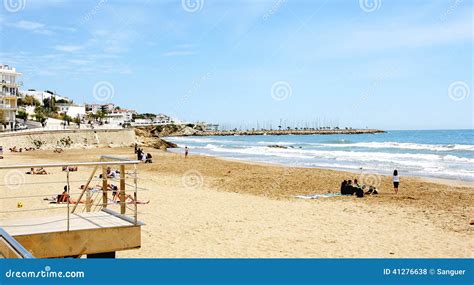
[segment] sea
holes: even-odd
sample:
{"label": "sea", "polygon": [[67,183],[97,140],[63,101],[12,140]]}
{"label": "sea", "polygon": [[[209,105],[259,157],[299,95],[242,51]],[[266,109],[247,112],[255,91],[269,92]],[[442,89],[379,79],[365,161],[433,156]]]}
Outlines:
{"label": "sea", "polygon": [[[467,181],[474,181],[474,130],[401,130],[375,134],[343,135],[302,135],[268,136],[169,137],[165,139],[177,144],[181,148],[188,146],[191,154],[197,154],[256,162],[271,163],[294,167],[323,168],[390,175],[396,168],[402,176],[416,176]],[[176,149],[172,151],[179,152],[183,150]]]}

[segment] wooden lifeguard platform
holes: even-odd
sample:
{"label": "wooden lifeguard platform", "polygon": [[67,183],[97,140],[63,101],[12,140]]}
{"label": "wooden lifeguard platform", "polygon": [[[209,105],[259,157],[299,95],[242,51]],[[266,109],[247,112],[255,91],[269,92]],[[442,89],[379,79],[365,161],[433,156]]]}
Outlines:
{"label": "wooden lifeguard platform", "polygon": [[[0,257],[13,258],[26,258],[30,257],[41,258],[77,257],[85,255],[89,258],[114,258],[117,251],[141,248],[141,228],[143,224],[137,220],[137,204],[136,167],[138,161],[124,160],[113,158],[112,161],[87,163],[68,163],[68,165],[36,165],[8,166],[0,167],[0,169],[43,167],[65,167],[82,165],[95,166],[94,170],[79,197],[85,196],[84,212],[80,213],[75,212],[77,205],[67,204],[67,215],[57,216],[49,216],[21,219],[9,219],[0,221]],[[121,171],[119,195],[121,195],[120,202],[121,214],[107,208],[110,200],[107,196],[108,190],[106,167],[110,165],[119,165]],[[125,215],[125,166],[128,164],[134,165],[135,169],[134,203],[129,203],[134,206],[134,216],[130,217]],[[98,167],[102,165],[103,173],[102,180],[104,188],[98,198],[104,202],[99,204],[99,210],[92,212],[91,207],[94,203],[93,194],[89,193],[88,187]],[[69,173],[67,182],[69,186]]]}
{"label": "wooden lifeguard platform", "polygon": [[67,219],[60,216],[53,216],[36,218],[13,220],[2,222],[3,230],[16,240],[36,258],[75,257],[86,255],[89,257],[114,257],[114,253],[118,251],[141,248],[141,223],[137,225],[126,217],[107,209],[104,209],[98,212],[71,214],[70,219],[69,231],[65,230],[67,225]]}

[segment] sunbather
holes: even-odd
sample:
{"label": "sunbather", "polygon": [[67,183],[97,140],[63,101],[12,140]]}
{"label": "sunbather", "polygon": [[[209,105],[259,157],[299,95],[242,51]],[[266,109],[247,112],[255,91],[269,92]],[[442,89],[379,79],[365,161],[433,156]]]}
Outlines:
{"label": "sunbather", "polygon": [[47,175],[48,173],[45,169],[41,167],[41,168],[36,169],[34,168],[30,168],[30,171],[26,172],[26,174],[35,175]]}
{"label": "sunbather", "polygon": [[62,170],[63,171],[75,172],[78,171],[78,167],[76,166],[72,166],[68,167],[63,167]]}
{"label": "sunbather", "polygon": [[[134,203],[141,204],[148,204],[150,202],[149,200],[145,202],[139,201],[138,200],[136,201],[131,195],[127,194],[125,194],[125,203],[132,204],[136,204]],[[120,202],[120,196],[121,196],[120,192],[115,192],[116,194],[114,195],[113,202],[118,203]]]}
{"label": "sunbather", "polygon": [[69,202],[71,204],[82,204],[86,202],[82,201],[78,201],[70,199],[70,196],[67,190],[68,190],[67,184],[65,187],[64,185],[64,191],[59,195],[57,195],[56,201],[50,202],[53,204],[60,204],[67,203]]}

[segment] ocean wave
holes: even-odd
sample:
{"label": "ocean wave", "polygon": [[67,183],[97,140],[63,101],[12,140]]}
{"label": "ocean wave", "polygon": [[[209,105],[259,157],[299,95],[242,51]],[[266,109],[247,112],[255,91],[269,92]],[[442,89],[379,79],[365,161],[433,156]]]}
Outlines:
{"label": "ocean wave", "polygon": [[208,144],[205,148],[211,151],[223,153],[230,153],[250,155],[261,156],[271,156],[291,158],[321,158],[342,161],[367,162],[373,161],[390,162],[389,161],[422,166],[428,166],[427,162],[453,162],[470,164],[474,164],[474,159],[454,156],[455,155],[446,155],[415,153],[397,153],[375,152],[349,151],[338,150],[338,151],[307,149],[295,149],[291,148],[287,149],[277,148],[272,148],[260,146],[256,146],[237,148],[229,148],[219,145]]}
{"label": "ocean wave", "polygon": [[428,144],[405,143],[393,142],[361,142],[357,143],[346,143],[330,144],[326,143],[320,144],[313,144],[317,146],[334,147],[348,147],[371,148],[381,149],[386,148],[400,149],[423,150],[427,150],[440,152],[447,151],[474,151],[474,145],[464,145],[458,144],[450,145]]}
{"label": "ocean wave", "polygon": [[298,143],[290,142],[274,142],[264,141],[260,141],[258,142],[257,143],[257,144],[262,145],[277,145],[286,146],[295,145]]}
{"label": "ocean wave", "polygon": [[240,159],[254,161],[275,163],[286,165],[305,167],[319,167],[324,168],[354,170],[361,169],[365,171],[385,172],[388,176],[393,169],[399,169],[407,174],[424,176],[443,177],[458,179],[474,180],[474,159],[441,153],[399,153],[360,151],[313,149],[305,148],[301,149],[297,148],[270,148],[264,145],[255,145],[255,141],[253,146],[236,146],[232,147],[227,144],[208,144],[204,146],[195,146],[193,153],[199,153],[207,155]]}
{"label": "ocean wave", "polygon": [[191,144],[196,143],[202,143],[200,144],[208,143],[233,144],[246,144],[248,143],[244,141],[234,140],[217,139],[208,137],[166,137],[165,139],[178,144],[182,144],[187,143],[191,145]]}

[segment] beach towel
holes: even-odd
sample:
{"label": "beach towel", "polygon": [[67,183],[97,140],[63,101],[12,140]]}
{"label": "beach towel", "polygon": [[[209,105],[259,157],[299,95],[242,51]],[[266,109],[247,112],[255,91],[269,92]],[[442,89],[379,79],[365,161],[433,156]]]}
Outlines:
{"label": "beach towel", "polygon": [[295,196],[296,198],[303,199],[312,199],[327,198],[336,197],[347,196],[351,196],[349,195],[342,195],[338,193],[325,193],[327,194],[323,194],[305,195],[299,195]]}

